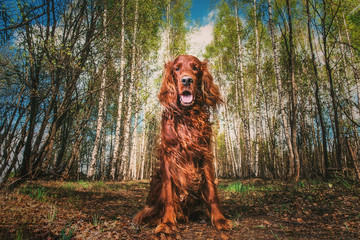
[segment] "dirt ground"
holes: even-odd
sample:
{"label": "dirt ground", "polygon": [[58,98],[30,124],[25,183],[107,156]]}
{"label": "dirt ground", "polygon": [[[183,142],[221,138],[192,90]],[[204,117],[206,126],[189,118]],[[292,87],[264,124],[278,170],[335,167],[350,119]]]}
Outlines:
{"label": "dirt ground", "polygon": [[142,239],[187,239],[191,240],[200,239],[263,239],[360,239],[360,192],[359,185],[343,180],[328,182],[303,181],[296,184],[286,184],[282,182],[258,181],[235,181],[223,180],[219,182],[219,193],[225,215],[233,221],[233,230],[224,234],[214,229],[205,214],[192,222],[179,224],[177,232],[171,236],[159,235],[154,235],[154,227],[137,226],[132,223],[132,218],[144,205],[149,185],[148,181],[116,182],[88,182],[34,181],[25,183],[10,191],[5,189],[0,192],[0,239]]}

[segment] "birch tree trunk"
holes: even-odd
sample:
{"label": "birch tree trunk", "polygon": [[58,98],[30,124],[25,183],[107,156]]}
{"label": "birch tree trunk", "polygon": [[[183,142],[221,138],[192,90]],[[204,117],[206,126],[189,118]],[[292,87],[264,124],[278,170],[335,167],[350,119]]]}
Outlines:
{"label": "birch tree trunk", "polygon": [[338,170],[342,170],[342,165],[341,160],[342,156],[341,143],[340,131],[339,122],[339,118],[335,88],[334,87],[334,81],[332,72],[332,68],[330,64],[330,58],[331,50],[329,53],[328,44],[328,28],[330,29],[332,25],[332,21],[329,26],[327,22],[327,16],[326,1],[322,0],[323,5],[324,15],[321,19],[322,35],[322,41],[324,54],[324,59],[326,72],[330,87],[330,92],[331,102],[334,113],[334,124],[335,130],[334,134],[335,140],[336,158]]}
{"label": "birch tree trunk", "polygon": [[[297,85],[295,77],[295,51],[293,39],[293,27],[291,11],[290,0],[286,0],[287,12],[288,16],[289,34],[289,63],[291,83],[291,104],[292,108],[291,115],[291,122],[290,126],[291,130],[291,140],[293,147],[294,159],[295,167],[295,182],[298,182],[300,177],[300,161],[297,146],[297,114],[298,110],[297,101]],[[294,166],[290,166],[290,174]]]}
{"label": "birch tree trunk", "polygon": [[[238,177],[242,177],[242,157],[241,134],[239,130],[240,130],[240,118],[237,116],[234,121],[233,123],[234,125],[234,132],[236,136],[237,144],[238,148],[237,161],[237,171]],[[235,114],[238,114],[238,110],[237,113]]]}
{"label": "birch tree trunk", "polygon": [[124,143],[124,147],[120,161],[120,166],[118,178],[122,179],[120,178],[126,176],[127,167],[130,149],[130,144],[129,142],[131,125],[132,103],[132,95],[134,87],[135,79],[136,56],[136,39],[137,35],[138,15],[138,0],[136,0],[135,7],[135,14],[133,34],[132,44],[132,60],[130,78],[129,86],[128,91],[128,105],[127,112],[125,117],[124,126],[124,131],[123,135]]}
{"label": "birch tree trunk", "polygon": [[139,143],[138,138],[137,128],[139,115],[139,90],[137,87],[136,92],[136,97],[135,95],[136,103],[135,116],[134,127],[132,131],[130,143],[130,146],[132,146],[131,150],[130,165],[129,163],[130,169],[129,167],[128,175],[129,179],[136,179],[137,177],[137,156]]}
{"label": "birch tree trunk", "polygon": [[118,95],[119,93],[118,100],[118,104],[117,117],[115,135],[115,139],[113,152],[113,156],[111,164],[110,174],[110,178],[114,180],[116,171],[117,164],[119,161],[120,141],[121,137],[120,133],[121,129],[121,124],[122,126],[121,119],[122,113],[123,99],[124,77],[125,59],[124,55],[125,49],[125,21],[124,17],[125,7],[125,3],[124,5],[125,0],[122,0],[121,3],[122,7],[121,8],[121,33],[120,56],[120,73],[119,84]]}
{"label": "birch tree trunk", "polygon": [[235,176],[236,178],[240,178],[241,176],[241,149],[238,150],[238,154],[236,154],[236,147],[234,146],[240,146],[240,143],[236,143],[239,139],[236,127],[238,122],[235,117],[233,117],[234,119],[230,121],[229,126],[229,130],[235,135],[234,138],[234,144],[232,140],[231,142],[232,142],[233,157],[235,165],[235,170],[236,174]]}
{"label": "birch tree trunk", "polygon": [[234,156],[233,149],[231,141],[229,125],[229,121],[228,116],[229,113],[227,105],[225,105],[225,111],[224,115],[225,119],[225,132],[224,130],[225,136],[226,149],[226,154],[228,161],[228,163],[231,163],[234,177],[237,175],[236,170],[237,167],[235,161],[236,161]]}
{"label": "birch tree trunk", "polygon": [[284,96],[282,85],[282,81],[280,72],[280,68],[279,59],[277,51],[277,43],[275,37],[275,33],[273,20],[272,15],[271,0],[268,0],[268,5],[269,23],[270,33],[272,45],[274,62],[274,69],[277,85],[277,97],[278,105],[280,110],[283,128],[286,141],[289,153],[289,164],[290,166],[294,166],[294,157],[293,148],[289,131],[288,123],[286,113],[285,111]]}
{"label": "birch tree trunk", "polygon": [[259,140],[261,139],[260,128],[261,122],[260,124],[261,119],[260,102],[261,99],[260,94],[260,70],[259,66],[260,62],[260,50],[259,37],[258,30],[257,17],[257,13],[256,0],[253,1],[254,9],[254,21],[255,31],[256,51],[255,58],[256,84],[256,90],[257,94],[255,95],[256,101],[256,123],[255,144],[255,150],[254,172],[255,176],[258,176],[258,172],[259,152]]}
{"label": "birch tree trunk", "polygon": [[317,111],[320,123],[322,138],[322,145],[324,157],[323,163],[325,168],[325,177],[327,177],[327,170],[329,166],[329,163],[327,149],[327,142],[326,129],[323,117],[323,113],[322,106],[320,98],[320,94],[319,81],[320,80],[316,63],[315,54],[314,52],[312,39],[311,32],[311,20],[309,6],[309,0],[307,0],[306,3],[307,13],[307,17],[308,33],[309,43],[312,60],[312,64],[314,72],[315,77],[314,81],[315,85],[315,99],[316,101]]}
{"label": "birch tree trunk", "polygon": [[87,176],[90,179],[94,179],[96,170],[96,167],[98,152],[100,144],[101,135],[103,127],[104,118],[105,110],[105,99],[106,79],[106,67],[104,64],[104,68],[102,70],[102,75],[101,90],[99,99],[97,123],[96,134],[93,151],[92,152],[91,160]]}
{"label": "birch tree trunk", "polygon": [[253,175],[252,174],[252,168],[253,164],[252,157],[251,151],[252,153],[251,140],[250,131],[249,110],[249,103],[248,99],[245,95],[245,87],[243,75],[243,65],[242,58],[243,60],[242,48],[240,28],[239,22],[238,11],[236,1],[235,2],[235,11],[237,35],[238,49],[238,58],[237,63],[239,64],[238,68],[239,72],[240,88],[240,104],[242,111],[242,117],[244,125],[245,144],[246,148],[245,161],[248,165],[249,176]]}
{"label": "birch tree trunk", "polygon": [[171,0],[167,0],[166,15],[166,24],[165,35],[166,41],[165,58],[165,62],[167,62],[171,60],[170,45],[170,37],[171,25],[170,18],[171,4]]}
{"label": "birch tree trunk", "polygon": [[145,164],[147,149],[146,144],[147,146],[147,125],[144,120],[143,130],[141,136],[141,151],[140,149],[141,156],[140,154],[141,159],[139,175],[139,179],[141,180],[144,179],[145,175]]}
{"label": "birch tree trunk", "polygon": [[101,139],[101,148],[100,165],[100,176],[99,176],[101,180],[104,180],[106,175],[106,147],[107,143],[106,138],[106,132],[103,125],[103,133]]}
{"label": "birch tree trunk", "polygon": [[[140,150],[141,156],[140,154],[141,159],[140,170],[140,174],[139,179],[144,179],[144,175],[145,165],[146,156],[147,148],[146,149],[147,141],[147,119],[146,119],[148,104],[147,98],[145,98],[145,101],[143,105],[144,107],[144,111],[143,109],[144,115],[143,113],[144,117],[143,124],[141,136],[141,146]],[[147,89],[148,83],[146,75],[145,78],[145,89]]]}
{"label": "birch tree trunk", "polygon": [[[238,167],[239,167],[238,171],[239,177],[242,177],[242,153],[241,134],[241,118],[240,111],[235,111],[236,116],[234,122],[234,130],[236,137],[238,149]],[[235,84],[235,100],[236,104],[239,104],[240,102],[240,90],[239,81],[236,81]],[[234,60],[236,65],[238,65],[237,60],[237,58],[236,55]]]}
{"label": "birch tree trunk", "polygon": [[[107,62],[109,53],[108,44],[105,43],[104,49],[105,51],[104,52],[105,56],[103,66],[101,77],[101,83],[98,110],[98,114],[96,132],[95,140],[91,158],[90,163],[89,169],[87,174],[87,178],[92,179],[94,179],[96,170],[96,165],[98,157],[97,158],[101,139],[101,134],[102,132],[105,113],[105,94],[107,78],[106,73]],[[106,24],[107,26],[107,19],[106,9],[104,9],[103,18],[104,35],[104,39],[108,38],[107,37]]]}

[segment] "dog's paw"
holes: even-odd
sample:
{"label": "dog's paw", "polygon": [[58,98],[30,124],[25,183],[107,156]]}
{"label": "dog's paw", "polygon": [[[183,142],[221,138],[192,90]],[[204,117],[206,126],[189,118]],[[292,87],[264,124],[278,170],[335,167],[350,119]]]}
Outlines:
{"label": "dog's paw", "polygon": [[232,221],[224,218],[221,218],[216,220],[215,219],[214,224],[215,228],[219,231],[230,231],[232,228]]}
{"label": "dog's paw", "polygon": [[169,223],[162,223],[158,225],[155,230],[155,234],[165,233],[166,234],[171,234],[176,231],[177,231],[177,226],[176,228],[175,224]]}

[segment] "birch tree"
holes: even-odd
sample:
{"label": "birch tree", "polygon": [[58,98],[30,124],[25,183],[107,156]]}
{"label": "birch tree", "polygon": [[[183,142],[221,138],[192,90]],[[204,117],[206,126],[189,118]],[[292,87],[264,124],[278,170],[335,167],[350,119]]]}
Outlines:
{"label": "birch tree", "polygon": [[121,34],[120,53],[120,66],[119,73],[120,77],[119,78],[118,98],[117,107],[118,105],[117,112],[116,122],[115,139],[113,152],[110,172],[110,177],[111,179],[115,179],[116,168],[120,160],[119,159],[120,144],[121,134],[121,122],[123,102],[123,97],[124,79],[125,57],[125,4],[125,0],[121,0],[121,31],[120,36]]}
{"label": "birch tree", "polygon": [[174,59],[177,55],[185,54],[188,44],[186,40],[186,36],[187,30],[185,26],[186,21],[189,17],[190,13],[191,1],[189,0],[166,0],[165,9],[165,31],[164,29],[165,37],[165,52],[164,61],[166,62]]}
{"label": "birch tree", "polygon": [[331,102],[334,114],[333,121],[334,119],[334,132],[336,143],[335,143],[337,166],[340,171],[342,167],[341,159],[342,161],[342,151],[341,142],[339,117],[337,99],[335,86],[332,69],[331,62],[330,64],[331,58],[331,51],[328,45],[329,39],[329,35],[332,30],[332,27],[334,22],[334,18],[338,11],[340,7],[340,3],[336,3],[332,1],[329,3],[334,3],[335,7],[334,13],[330,10],[333,6],[329,7],[327,1],[323,0],[322,3],[323,10],[323,14],[320,18],[321,24],[321,31],[323,51],[323,55],[327,77],[329,82]]}
{"label": "birch tree", "polygon": [[289,160],[290,166],[294,166],[294,157],[293,148],[289,131],[288,124],[287,116],[285,107],[284,98],[284,93],[282,85],[282,78],[280,72],[280,66],[278,54],[278,50],[277,43],[275,35],[275,30],[271,5],[271,0],[268,0],[269,27],[270,31],[270,35],[272,44],[273,58],[273,63],[276,80],[277,86],[277,100],[279,107],[280,112],[281,114],[282,124],[287,145],[289,154]]}
{"label": "birch tree", "polygon": [[92,179],[95,177],[96,165],[98,159],[98,155],[100,143],[101,135],[104,134],[103,127],[104,123],[105,107],[105,99],[106,79],[106,70],[102,68],[101,81],[101,87],[99,99],[98,111],[98,115],[96,127],[96,135],[90,163],[89,169],[87,175],[87,177]]}
{"label": "birch tree", "polygon": [[261,128],[261,110],[260,77],[260,48],[259,37],[257,9],[257,4],[256,0],[254,0],[253,3],[253,11],[255,38],[255,74],[256,92],[259,93],[255,95],[256,101],[255,105],[256,111],[256,117],[255,123],[256,127],[255,140],[255,144],[254,142],[255,147],[254,158],[255,156],[254,163],[254,175],[258,177],[259,159],[259,142],[261,138],[260,128]]}
{"label": "birch tree", "polygon": [[126,176],[126,173],[129,159],[130,147],[130,142],[129,144],[130,136],[131,125],[132,103],[132,96],[135,83],[135,78],[136,56],[136,47],[138,24],[138,0],[135,0],[135,13],[133,29],[132,48],[131,56],[132,56],[131,68],[129,85],[127,90],[128,96],[128,104],[126,113],[124,121],[124,130],[123,135],[124,147],[118,166],[118,180]]}
{"label": "birch tree", "polygon": [[236,24],[237,42],[237,57],[238,71],[236,77],[238,78],[235,80],[240,82],[239,86],[240,88],[240,99],[239,97],[240,102],[239,107],[240,105],[242,114],[241,114],[244,126],[244,132],[246,151],[245,149],[246,154],[245,161],[248,165],[249,176],[253,173],[251,171],[253,164],[252,153],[251,140],[250,129],[251,129],[250,125],[249,108],[249,101],[245,93],[247,92],[246,87],[244,82],[243,57],[243,50],[241,34],[240,27],[240,20],[238,14],[237,0],[234,4]]}
{"label": "birch tree", "polygon": [[293,169],[295,169],[295,181],[298,182],[300,177],[300,162],[298,150],[297,145],[297,115],[298,111],[297,100],[298,102],[297,95],[297,84],[295,76],[295,50],[293,36],[294,32],[293,31],[293,26],[292,15],[291,11],[290,0],[286,0],[286,4],[288,20],[289,34],[288,46],[289,62],[289,66],[291,86],[291,108],[292,106],[290,127],[291,131],[291,139],[293,148],[294,156],[295,167],[290,165],[289,169],[291,178]]}
{"label": "birch tree", "polygon": [[[105,44],[104,49],[105,47],[105,49],[104,53],[105,57],[102,70],[101,71],[101,81],[99,101],[98,107],[98,111],[96,129],[96,134],[89,168],[87,175],[87,177],[93,179],[95,176],[96,168],[96,164],[98,159],[98,155],[100,144],[101,137],[102,133],[104,133],[103,127],[104,125],[105,107],[106,106],[105,101],[106,96],[105,96],[107,80],[106,72],[107,62],[109,58],[110,49],[108,49],[108,44]],[[107,37],[106,22],[107,21],[106,17],[106,9],[104,9],[103,19],[104,35],[104,39],[108,38]]]}
{"label": "birch tree", "polygon": [[308,34],[309,44],[312,63],[314,73],[315,95],[316,104],[317,108],[317,111],[320,123],[322,138],[322,144],[324,159],[325,172],[324,173],[326,178],[327,176],[327,170],[329,167],[329,163],[327,145],[327,134],[324,120],[323,115],[323,105],[320,98],[320,89],[319,85],[320,79],[319,75],[318,70],[315,53],[314,51],[312,35],[311,20],[309,4],[309,0],[307,0],[306,3],[307,20]]}

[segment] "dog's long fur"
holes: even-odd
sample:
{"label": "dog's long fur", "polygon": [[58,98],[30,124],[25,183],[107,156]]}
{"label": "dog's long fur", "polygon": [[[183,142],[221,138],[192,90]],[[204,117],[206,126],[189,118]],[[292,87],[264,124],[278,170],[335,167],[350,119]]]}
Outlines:
{"label": "dog's long fur", "polygon": [[161,140],[159,152],[160,167],[152,177],[146,207],[137,214],[134,220],[138,223],[150,223],[157,224],[156,233],[162,232],[169,233],[176,229],[176,222],[180,219],[186,220],[194,207],[202,202],[206,203],[210,212],[212,224],[219,230],[230,230],[232,221],[227,220],[220,210],[213,165],[213,154],[211,150],[211,144],[212,129],[209,121],[210,109],[221,103],[219,88],[214,84],[213,79],[208,70],[206,61],[202,62],[194,56],[182,55],[165,65],[165,73],[159,95],[159,99],[165,108],[162,115],[161,128]]}

